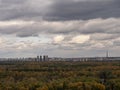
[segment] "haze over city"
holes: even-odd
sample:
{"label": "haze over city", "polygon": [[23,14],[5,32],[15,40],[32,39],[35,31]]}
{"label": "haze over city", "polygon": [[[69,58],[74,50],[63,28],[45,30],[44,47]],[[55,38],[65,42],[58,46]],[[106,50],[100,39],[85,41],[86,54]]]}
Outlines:
{"label": "haze over city", "polygon": [[106,55],[106,51],[108,51],[110,56],[119,56],[120,50],[120,0],[0,0],[0,57],[29,57],[29,56],[33,57],[39,55],[48,55],[52,57],[75,57],[104,56]]}

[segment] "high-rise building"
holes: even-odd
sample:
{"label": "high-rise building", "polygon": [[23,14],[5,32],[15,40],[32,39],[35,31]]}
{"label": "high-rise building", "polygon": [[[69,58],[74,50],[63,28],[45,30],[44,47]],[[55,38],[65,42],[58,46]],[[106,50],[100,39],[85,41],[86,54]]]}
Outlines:
{"label": "high-rise building", "polygon": [[34,60],[37,61],[49,61],[48,55],[43,55],[45,56],[39,55],[41,56],[36,56],[38,57]]}
{"label": "high-rise building", "polygon": [[37,56],[37,61],[39,61],[39,56]]}
{"label": "high-rise building", "polygon": [[40,60],[38,61],[42,61],[42,56],[40,54]]}
{"label": "high-rise building", "polygon": [[44,55],[43,57],[43,61],[49,61],[48,55]]}

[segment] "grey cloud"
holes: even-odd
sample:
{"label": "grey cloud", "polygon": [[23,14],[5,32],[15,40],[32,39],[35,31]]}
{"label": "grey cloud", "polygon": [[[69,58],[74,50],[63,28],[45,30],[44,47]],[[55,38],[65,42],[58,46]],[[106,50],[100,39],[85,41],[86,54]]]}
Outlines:
{"label": "grey cloud", "polygon": [[80,20],[80,19],[84,20],[96,18],[108,18],[112,17],[119,18],[120,16],[120,5],[119,7],[120,1],[118,0],[97,0],[99,1],[93,0],[76,0],[65,0],[63,1],[59,0],[55,0],[51,1],[47,0],[43,1],[44,0],[35,0],[37,1],[31,0],[2,0],[0,4],[0,20],[7,20],[18,19],[35,20],[39,20],[43,19],[48,20]]}
{"label": "grey cloud", "polygon": [[35,0],[2,0],[0,4],[0,14],[1,12],[0,17],[1,22],[3,20],[7,20],[20,19],[24,19],[28,20],[35,19],[41,20],[41,18],[42,18],[44,14],[48,9],[45,8],[47,8],[47,4],[45,4],[49,1],[48,0],[44,1],[40,0],[33,1]]}
{"label": "grey cloud", "polygon": [[76,20],[81,19],[85,20],[95,18],[100,18],[98,17],[103,18],[118,17],[120,17],[120,8],[119,4],[120,4],[119,0],[109,0],[93,1],[87,0],[85,1],[77,0],[77,2],[74,0],[66,0],[62,1],[60,0],[56,0],[52,6],[51,7],[51,11],[47,13],[48,18],[46,19],[51,20]]}
{"label": "grey cloud", "polygon": [[119,37],[119,34],[108,34],[103,33],[99,34],[95,34],[91,35],[91,39],[100,40],[110,40],[115,39]]}
{"label": "grey cloud", "polygon": [[[119,31],[120,27],[120,22],[118,17],[118,19],[114,18],[111,18],[107,19],[96,19],[86,20],[78,21],[80,20],[74,21],[54,21],[56,22],[51,21],[47,22],[49,21],[43,21],[30,23],[31,21],[23,21],[23,23],[19,24],[19,21],[16,20],[15,23],[16,21],[18,25],[14,25],[10,24],[13,22],[3,22],[3,24],[7,23],[12,25],[9,26],[0,26],[0,33],[3,34],[15,34],[20,37],[36,36],[40,34],[48,34],[52,35],[56,34],[69,35],[78,35],[82,34],[89,35],[94,35],[90,38],[95,38],[99,40],[107,39],[111,39],[119,36],[120,30]],[[99,37],[96,36],[98,35]],[[25,25],[24,23],[25,22]],[[100,35],[102,36],[99,36]],[[69,37],[68,38],[69,40]]]}
{"label": "grey cloud", "polygon": [[114,42],[115,47],[116,46],[120,46],[120,42],[116,41],[118,42]]}
{"label": "grey cloud", "polygon": [[17,4],[24,3],[26,1],[24,0],[1,0],[1,3],[4,4]]}
{"label": "grey cloud", "polygon": [[9,27],[1,29],[0,28],[0,33],[10,35],[16,35],[18,37],[25,37],[38,36],[38,33],[37,35],[38,31],[36,31],[33,29],[27,28],[29,27],[23,27],[25,28],[21,27],[13,26],[14,27]]}
{"label": "grey cloud", "polygon": [[38,37],[38,35],[30,32],[25,32],[23,33],[19,33],[15,36],[20,37]]}
{"label": "grey cloud", "polygon": [[2,0],[0,6],[0,14],[1,12],[0,16],[0,20],[9,20],[19,17],[24,14],[24,6],[26,2],[23,0]]}
{"label": "grey cloud", "polygon": [[114,46],[120,46],[120,38],[116,39],[113,41]]}

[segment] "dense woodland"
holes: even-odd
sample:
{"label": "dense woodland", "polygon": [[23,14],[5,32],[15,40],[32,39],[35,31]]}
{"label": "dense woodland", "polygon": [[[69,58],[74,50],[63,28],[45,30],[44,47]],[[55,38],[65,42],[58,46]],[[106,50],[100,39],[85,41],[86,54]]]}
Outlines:
{"label": "dense woodland", "polygon": [[116,61],[106,62],[91,61],[83,62],[67,62],[63,61],[39,62],[25,62],[5,61],[1,61],[0,64],[0,90],[120,90],[120,61]]}

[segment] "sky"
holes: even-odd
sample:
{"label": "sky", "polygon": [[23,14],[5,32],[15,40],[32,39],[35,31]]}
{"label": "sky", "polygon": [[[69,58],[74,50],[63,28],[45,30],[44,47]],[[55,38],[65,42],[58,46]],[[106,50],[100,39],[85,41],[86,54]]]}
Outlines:
{"label": "sky", "polygon": [[51,57],[97,57],[104,56],[106,55],[106,51],[108,51],[110,56],[120,56],[120,4],[120,0],[0,0],[0,56],[1,58],[6,57],[33,57],[39,55],[48,55]]}

